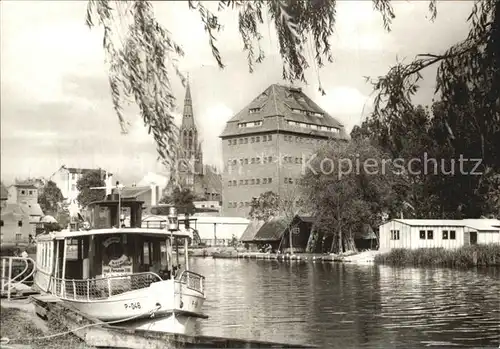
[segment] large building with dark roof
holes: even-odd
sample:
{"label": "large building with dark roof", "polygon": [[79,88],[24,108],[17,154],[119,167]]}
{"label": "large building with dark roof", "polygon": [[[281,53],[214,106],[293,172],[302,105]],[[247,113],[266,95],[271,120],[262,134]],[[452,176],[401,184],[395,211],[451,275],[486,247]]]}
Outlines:
{"label": "large building with dark roof", "polygon": [[323,110],[300,89],[296,88],[273,84],[227,122],[225,129],[221,135],[223,156],[225,166],[222,178],[223,215],[247,217],[252,199],[267,191],[272,191],[280,195],[291,190],[295,183],[300,177],[307,160],[321,144],[333,140],[347,140],[348,137],[342,124]]}

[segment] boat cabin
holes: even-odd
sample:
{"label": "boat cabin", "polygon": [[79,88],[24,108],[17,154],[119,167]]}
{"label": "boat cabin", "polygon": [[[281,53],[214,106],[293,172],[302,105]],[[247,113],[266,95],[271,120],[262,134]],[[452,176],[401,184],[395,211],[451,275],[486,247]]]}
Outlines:
{"label": "boat cabin", "polygon": [[[188,247],[189,234],[174,230],[178,223],[174,213],[169,219],[169,229],[159,229],[141,228],[142,202],[134,200],[120,200],[110,194],[105,200],[92,203],[88,207],[86,215],[86,228],[78,231],[64,231],[41,235],[37,237],[37,269],[48,276],[61,280],[82,280],[107,278],[142,273],[150,274],[160,280],[172,279],[179,275],[182,269],[188,270]],[[118,214],[127,210],[130,222],[126,223],[125,214]],[[183,249],[183,257],[179,253],[179,246]]]}

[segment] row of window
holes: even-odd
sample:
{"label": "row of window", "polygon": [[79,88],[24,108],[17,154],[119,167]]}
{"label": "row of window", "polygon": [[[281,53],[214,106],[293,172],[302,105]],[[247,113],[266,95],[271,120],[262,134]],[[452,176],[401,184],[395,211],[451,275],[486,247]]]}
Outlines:
{"label": "row of window", "polygon": [[[245,144],[252,143],[267,142],[272,141],[273,138],[272,135],[260,135],[262,136],[257,136],[237,138],[229,139],[228,142],[229,145]],[[284,135],[284,141],[291,142],[295,141],[296,143],[313,144],[319,145],[322,144],[326,144],[329,140],[316,138],[298,136],[288,135]]]}
{"label": "row of window", "polygon": [[[243,202],[228,202],[227,208],[236,208],[241,207],[239,208],[246,207],[250,207],[251,203],[252,202],[247,201]],[[301,206],[303,205],[303,201],[301,200],[297,200],[295,203],[295,205]],[[294,202],[289,201],[282,202],[285,206],[294,204],[292,203]]]}
{"label": "row of window", "polygon": [[[20,219],[18,222],[18,227],[22,227],[23,225],[23,223]],[[4,221],[2,220],[0,220],[0,227],[3,227],[4,225]]]}
{"label": "row of window", "polygon": [[53,257],[52,259],[53,253],[53,248],[54,246],[52,242],[42,242],[37,244],[37,251],[36,255],[37,261],[37,267],[43,270],[44,271],[51,271],[52,267]]}
{"label": "row of window", "polygon": [[[273,156],[264,156],[262,157],[247,158],[235,159],[229,159],[228,162],[229,167],[230,165],[234,166],[239,165],[241,166],[251,164],[265,164],[272,163],[274,158]],[[303,158],[301,157],[283,156],[283,162],[285,163],[294,164],[292,163],[298,164],[302,164],[303,162]]]}
{"label": "row of window", "polygon": [[249,137],[237,138],[229,139],[228,142],[229,145],[245,144],[252,143],[258,143],[262,141],[263,142],[267,142],[272,141],[272,135],[262,135],[260,136],[255,136]]}
{"label": "row of window", "polygon": [[[272,178],[255,178],[253,179],[244,179],[236,180],[230,180],[228,181],[228,185],[229,187],[233,187],[238,186],[238,182],[240,186],[247,185],[254,185],[267,184],[271,184],[272,182]],[[290,177],[284,177],[284,183],[287,184],[299,183],[300,179],[299,178],[295,179],[294,179]]]}
{"label": "row of window", "polygon": [[[427,239],[428,240],[433,240],[434,236],[434,231],[432,230],[420,230],[419,233],[420,239],[423,240]],[[452,230],[443,230],[442,233],[442,239],[445,240],[455,240],[456,238],[456,231]],[[400,231],[398,230],[391,230],[391,240],[400,240]]]}
{"label": "row of window", "polygon": [[[239,181],[239,185],[254,185],[267,184],[271,184],[272,182],[272,178],[268,177],[270,178],[262,178],[262,181],[260,178],[248,179],[240,179]],[[236,180],[229,180],[228,182],[228,186],[236,186],[238,185],[238,181]]]}
{"label": "row of window", "polygon": [[335,133],[339,133],[340,131],[338,128],[327,126],[318,125],[314,124],[298,122],[289,120],[286,121],[289,126],[311,129],[315,130],[326,131]]}
{"label": "row of window", "polygon": [[256,122],[251,122],[239,123],[238,126],[239,128],[254,127],[260,126],[262,125],[262,121],[254,121]]}

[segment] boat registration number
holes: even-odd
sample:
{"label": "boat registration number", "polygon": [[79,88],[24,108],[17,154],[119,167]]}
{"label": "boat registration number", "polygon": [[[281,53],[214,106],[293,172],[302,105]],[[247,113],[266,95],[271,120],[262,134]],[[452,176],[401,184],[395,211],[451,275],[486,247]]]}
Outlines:
{"label": "boat registration number", "polygon": [[137,309],[141,309],[141,304],[138,302],[133,302],[129,303],[125,303],[124,305],[125,309],[129,309],[133,310]]}

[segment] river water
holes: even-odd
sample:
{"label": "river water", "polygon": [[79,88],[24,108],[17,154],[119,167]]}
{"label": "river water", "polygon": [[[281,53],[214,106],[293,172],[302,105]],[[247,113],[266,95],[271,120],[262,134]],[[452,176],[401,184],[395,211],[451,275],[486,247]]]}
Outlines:
{"label": "river water", "polygon": [[387,266],[285,262],[259,260],[192,258],[190,268],[206,277],[206,288],[207,298],[204,311],[211,318],[198,321],[196,332],[203,335],[218,336],[317,345],[323,348],[397,348],[466,346],[500,348],[500,269],[468,270],[405,268],[392,268]]}

